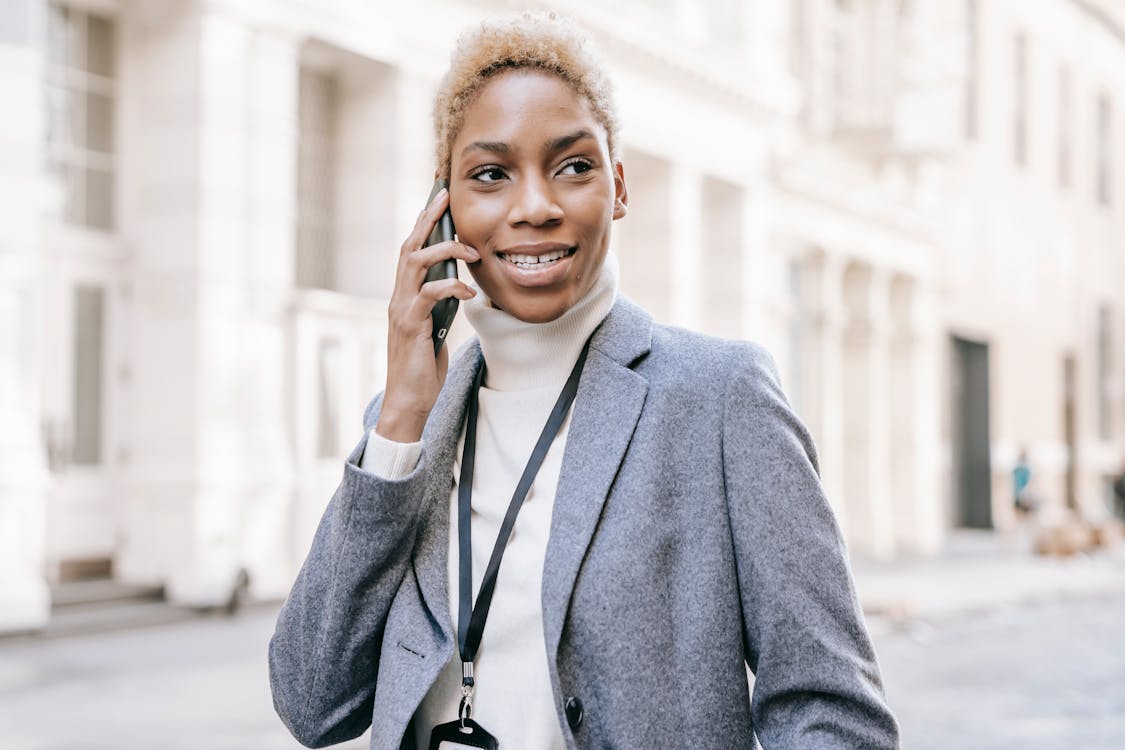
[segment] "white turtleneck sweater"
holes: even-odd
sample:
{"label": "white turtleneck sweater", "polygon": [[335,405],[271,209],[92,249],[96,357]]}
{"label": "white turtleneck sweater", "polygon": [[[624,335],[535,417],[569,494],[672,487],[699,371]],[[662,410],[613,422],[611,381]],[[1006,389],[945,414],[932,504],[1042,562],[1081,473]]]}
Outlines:
{"label": "white turtleneck sweater", "polygon": [[[591,291],[557,320],[543,324],[527,324],[492,306],[482,292],[461,307],[477,333],[487,368],[484,383],[480,391],[471,514],[474,601],[511,497],[550,412],[584,344],[612,307],[617,293],[617,259],[610,253]],[[551,688],[541,612],[542,575],[556,489],[570,420],[569,414],[550,448],[523,505],[502,559],[495,592],[475,664],[474,718],[506,748],[565,749]],[[458,650],[423,700],[417,715],[417,746],[428,747],[431,727],[457,718],[462,673]],[[387,479],[401,479],[416,467],[423,447],[421,442],[406,444],[386,440],[371,430],[360,467]],[[458,596],[457,485],[460,469],[459,457],[453,468],[453,487],[450,494],[449,591],[454,635],[457,631]],[[461,457],[465,437],[462,431],[456,455]]]}

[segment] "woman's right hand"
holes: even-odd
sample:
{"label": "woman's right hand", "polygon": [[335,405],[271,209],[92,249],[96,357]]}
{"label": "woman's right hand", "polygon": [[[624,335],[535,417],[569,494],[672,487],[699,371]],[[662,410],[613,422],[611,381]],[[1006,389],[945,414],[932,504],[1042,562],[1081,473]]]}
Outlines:
{"label": "woman's right hand", "polygon": [[454,257],[473,264],[481,258],[475,249],[456,241],[447,241],[427,247],[422,247],[448,204],[448,191],[443,189],[420,214],[413,230],[402,246],[397,267],[395,283],[388,308],[387,378],[380,415],[375,428],[378,434],[388,439],[404,443],[418,441],[445,379],[448,363],[448,347],[443,346],[435,359],[433,350],[431,310],[439,300],[451,297],[464,301],[476,296],[475,290],[460,279],[448,279],[426,282],[425,277],[430,266]]}

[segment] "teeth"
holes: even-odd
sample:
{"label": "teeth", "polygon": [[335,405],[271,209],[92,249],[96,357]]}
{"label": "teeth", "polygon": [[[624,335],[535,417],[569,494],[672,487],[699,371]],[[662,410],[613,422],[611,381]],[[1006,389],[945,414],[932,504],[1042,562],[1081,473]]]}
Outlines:
{"label": "teeth", "polygon": [[565,257],[569,254],[569,250],[563,249],[537,256],[515,254],[502,254],[503,258],[523,268],[531,268],[536,266],[553,262],[561,259]]}

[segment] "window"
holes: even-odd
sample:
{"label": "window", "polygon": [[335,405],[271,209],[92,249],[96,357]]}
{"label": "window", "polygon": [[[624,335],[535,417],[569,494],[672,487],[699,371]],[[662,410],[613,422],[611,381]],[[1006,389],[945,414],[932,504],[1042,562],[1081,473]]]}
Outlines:
{"label": "window", "polygon": [[966,52],[964,128],[965,138],[976,139],[978,135],[978,117],[979,81],[978,77],[979,55],[979,11],[978,0],[967,0],[966,7]]}
{"label": "window", "polygon": [[1097,137],[1096,192],[1099,203],[1106,206],[1110,206],[1112,202],[1112,151],[1111,144],[1113,132],[1112,125],[1112,104],[1107,94],[1103,94],[1098,98],[1097,111]]}
{"label": "window", "polygon": [[1021,166],[1026,166],[1028,159],[1028,45],[1025,35],[1021,33],[1016,36],[1015,45],[1014,73],[1013,136],[1014,158],[1016,163]]}
{"label": "window", "polygon": [[1071,172],[1071,85],[1071,74],[1068,68],[1063,67],[1059,69],[1058,84],[1058,96],[1057,109],[1058,113],[1057,176],[1059,186],[1063,188],[1069,187],[1072,179]]}
{"label": "window", "polygon": [[299,83],[299,116],[297,202],[297,262],[296,277],[299,288],[335,289],[336,160],[337,143],[338,85],[336,77],[330,73],[301,69]]}
{"label": "window", "polygon": [[104,322],[104,289],[94,286],[79,286],[74,289],[73,305],[73,339],[74,375],[72,398],[73,429],[72,462],[76,465],[96,465],[102,462],[102,393]]}
{"label": "window", "polygon": [[46,105],[48,170],[56,189],[53,217],[61,221],[108,231],[114,226],[114,130],[115,90],[114,25],[107,19],[53,3],[48,6],[47,70]]}

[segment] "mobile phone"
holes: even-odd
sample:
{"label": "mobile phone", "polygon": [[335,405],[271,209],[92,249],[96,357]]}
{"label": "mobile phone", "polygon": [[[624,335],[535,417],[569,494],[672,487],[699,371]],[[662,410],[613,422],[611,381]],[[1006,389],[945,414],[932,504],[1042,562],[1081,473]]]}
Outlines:
{"label": "mobile phone", "polygon": [[[450,297],[438,301],[431,312],[432,322],[432,336],[435,357],[437,356],[445,340],[458,308],[459,302],[456,297]],[[455,231],[450,211],[448,207],[438,221],[424,245],[426,247],[442,242],[454,239]],[[426,282],[451,278],[458,278],[457,264],[455,259],[449,259],[429,267],[426,277]],[[439,179],[434,183],[427,206],[442,188],[448,188],[447,180]]]}

